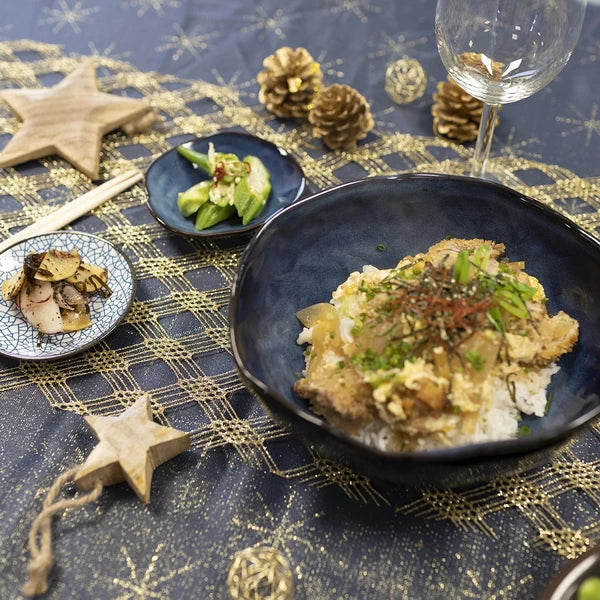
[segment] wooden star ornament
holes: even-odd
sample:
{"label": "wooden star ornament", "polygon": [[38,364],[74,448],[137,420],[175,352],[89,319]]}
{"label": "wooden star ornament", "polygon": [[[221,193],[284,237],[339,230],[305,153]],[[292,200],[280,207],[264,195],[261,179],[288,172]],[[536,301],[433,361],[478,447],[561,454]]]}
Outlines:
{"label": "wooden star ornament", "polygon": [[41,89],[11,89],[0,92],[0,96],[23,122],[21,126],[0,154],[0,167],[6,167],[54,154],[59,155],[92,179],[98,179],[102,136],[108,132],[147,113],[151,107],[143,101],[102,92],[97,89],[96,70],[93,59],[88,59],[54,87]]}
{"label": "wooden star ornament", "polygon": [[98,480],[104,485],[110,485],[126,481],[132,488],[140,500],[146,504],[150,502],[151,479],[154,469],[158,466],[189,448],[190,440],[188,434],[153,422],[149,397],[144,395],[118,416],[89,416],[84,418],[99,440],[98,444],[79,468],[74,479],[75,483],[80,490],[92,490]]}

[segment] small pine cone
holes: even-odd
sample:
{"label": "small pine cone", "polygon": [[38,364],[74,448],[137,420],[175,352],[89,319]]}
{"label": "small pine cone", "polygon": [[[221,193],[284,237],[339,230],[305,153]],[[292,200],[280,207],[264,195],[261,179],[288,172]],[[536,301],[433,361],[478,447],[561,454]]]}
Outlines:
{"label": "small pine cone", "polygon": [[368,102],[360,93],[350,86],[338,84],[334,84],[319,91],[314,99],[314,105],[309,114],[309,120],[313,127],[313,136],[321,138],[330,149],[343,148],[355,148],[357,141],[364,138],[374,125]]}
{"label": "small pine cone", "polygon": [[462,143],[476,139],[483,108],[483,102],[473,97],[457,85],[449,76],[447,82],[439,82],[437,86],[437,92],[433,94],[434,102],[431,109],[433,117],[433,129],[436,134],[447,137]]}
{"label": "small pine cone", "polygon": [[310,109],[313,96],[322,85],[322,74],[320,66],[305,48],[298,48],[294,50],[289,47],[281,47],[273,54],[265,58],[263,62],[264,69],[258,73],[257,80],[261,87],[258,96],[260,102],[270,111],[280,118],[302,118],[306,116]]}
{"label": "small pine cone", "polygon": [[504,69],[504,63],[490,59],[481,53],[469,52],[464,52],[457,58],[463,65],[465,69],[473,71],[483,76],[487,79],[501,80]]}

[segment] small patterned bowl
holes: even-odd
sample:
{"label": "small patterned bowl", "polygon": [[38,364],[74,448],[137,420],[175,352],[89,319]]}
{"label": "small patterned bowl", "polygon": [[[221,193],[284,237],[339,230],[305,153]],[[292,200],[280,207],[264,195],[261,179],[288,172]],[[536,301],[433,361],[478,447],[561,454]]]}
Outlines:
{"label": "small patterned bowl", "polygon": [[244,233],[262,226],[267,219],[299,198],[304,190],[305,180],[302,170],[293,157],[285,150],[267,141],[248,134],[237,132],[222,132],[207,137],[194,139],[183,144],[196,151],[206,153],[210,142],[213,142],[216,151],[235,154],[241,157],[248,155],[258,156],[270,173],[272,189],[263,212],[244,227],[237,215],[201,232],[195,229],[193,217],[185,218],[177,208],[177,198],[179,194],[200,181],[208,178],[204,172],[178,153],[176,147],[159,156],[147,169],[145,180],[148,196],[148,208],[157,221],[167,228],[177,233],[191,237],[204,238],[224,237]]}
{"label": "small patterned bowl", "polygon": [[25,360],[49,360],[63,358],[79,353],[91,347],[105,337],[115,329],[130,309],[135,295],[136,281],[131,261],[110,243],[97,236],[73,231],[62,231],[36,236],[17,243],[0,254],[0,272],[9,277],[22,266],[25,256],[31,251],[36,253],[45,251],[52,247],[67,250],[77,247],[84,262],[105,267],[108,271],[108,284],[113,293],[105,300],[95,293],[90,300],[90,318],[93,324],[85,329],[70,333],[41,335],[26,321],[13,301],[0,298],[0,355]]}
{"label": "small patterned bowl", "polygon": [[[361,180],[332,188],[300,201],[271,218],[250,243],[242,257],[232,292],[230,315],[233,354],[243,381],[260,396],[268,410],[291,430],[306,439],[323,454],[377,477],[412,486],[453,486],[485,480],[540,464],[600,412],[600,243],[571,222],[540,203],[504,186],[472,178],[414,174]],[[292,391],[296,376],[304,367],[303,348],[295,343],[301,327],[294,313],[311,304],[327,301],[338,285],[366,263],[383,269],[395,266],[400,258],[420,252],[447,236],[462,238],[483,238],[505,243],[509,260],[525,260],[527,272],[539,278],[546,290],[550,313],[562,309],[580,322],[580,338],[574,350],[560,360],[561,369],[551,383],[553,398],[545,418],[525,417],[522,422],[530,428],[530,434],[511,439],[414,453],[381,451],[360,442],[321,419]]]}

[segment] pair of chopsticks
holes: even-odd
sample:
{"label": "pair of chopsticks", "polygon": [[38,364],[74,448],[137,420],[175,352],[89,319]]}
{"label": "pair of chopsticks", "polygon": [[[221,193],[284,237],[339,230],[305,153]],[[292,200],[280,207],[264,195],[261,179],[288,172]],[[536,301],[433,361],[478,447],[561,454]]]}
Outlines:
{"label": "pair of chopsticks", "polygon": [[6,239],[0,243],[0,253],[12,245],[29,237],[58,230],[83,215],[96,208],[104,202],[114,197],[143,178],[143,174],[139,171],[134,169],[120,175],[100,185],[72,201],[66,204],[27,227]]}

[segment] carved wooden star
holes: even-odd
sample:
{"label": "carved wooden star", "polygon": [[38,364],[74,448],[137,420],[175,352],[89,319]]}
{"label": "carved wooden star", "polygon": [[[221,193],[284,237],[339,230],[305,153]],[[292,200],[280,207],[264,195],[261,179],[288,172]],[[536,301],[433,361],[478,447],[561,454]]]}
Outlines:
{"label": "carved wooden star", "polygon": [[148,504],[150,500],[151,479],[154,469],[158,466],[189,448],[190,440],[188,434],[172,428],[160,425],[152,421],[152,413],[149,398],[143,395],[134,404],[119,415],[106,417],[92,416],[85,417],[86,421],[100,441],[79,469],[75,479],[76,486],[82,490],[92,490],[99,479],[104,486],[126,481],[131,486],[141,501]]}
{"label": "carved wooden star", "polygon": [[58,154],[92,179],[98,179],[101,143],[103,135],[127,122],[139,117],[151,109],[148,104],[140,100],[100,92],[97,87],[95,63],[91,59],[86,61],[54,87],[43,89],[13,89],[0,92],[0,96],[24,123],[0,153],[0,167],[6,167],[53,154]]}

